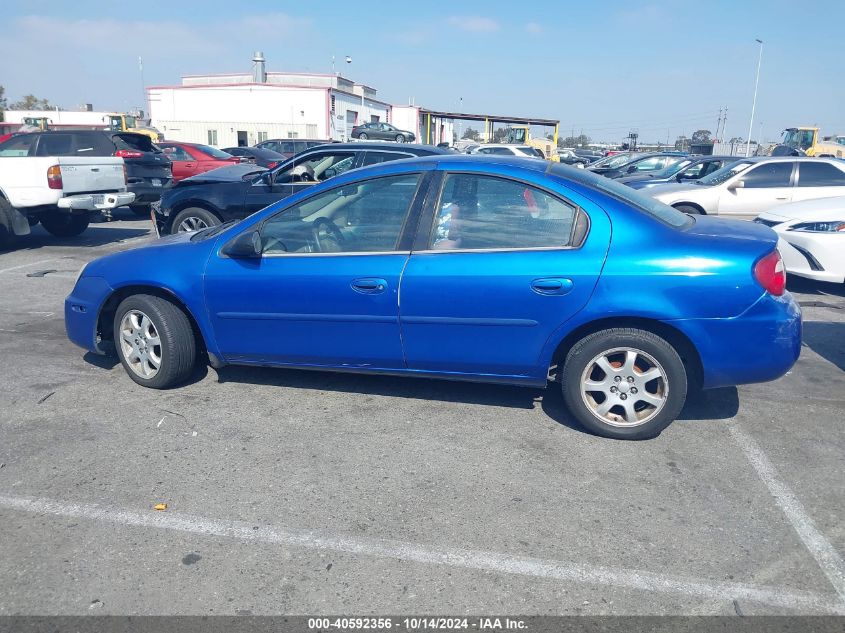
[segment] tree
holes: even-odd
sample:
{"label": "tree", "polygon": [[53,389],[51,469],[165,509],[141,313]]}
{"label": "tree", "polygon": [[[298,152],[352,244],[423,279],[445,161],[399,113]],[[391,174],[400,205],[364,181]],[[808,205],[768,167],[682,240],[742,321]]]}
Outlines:
{"label": "tree", "polygon": [[54,108],[47,99],[40,99],[33,94],[26,95],[20,100],[11,104],[10,109],[17,110],[50,110]]}
{"label": "tree", "polygon": [[692,138],[692,143],[709,143],[711,140],[711,130],[701,129],[693,133]]}
{"label": "tree", "polygon": [[582,147],[590,144],[591,138],[583,134],[576,136],[564,137],[558,137],[558,147]]}
{"label": "tree", "polygon": [[467,127],[462,136],[462,139],[469,139],[477,142],[480,138],[480,133],[476,130],[470,127]]}
{"label": "tree", "polygon": [[729,143],[732,144],[739,144],[744,143],[744,139],[741,137],[734,137],[730,139]]}
{"label": "tree", "polygon": [[689,149],[690,141],[686,136],[680,134],[677,138],[674,144],[674,148],[679,151],[686,151]]}
{"label": "tree", "polygon": [[5,96],[5,90],[4,86],[0,85],[0,122],[4,121],[4,112],[7,106],[7,100]]}

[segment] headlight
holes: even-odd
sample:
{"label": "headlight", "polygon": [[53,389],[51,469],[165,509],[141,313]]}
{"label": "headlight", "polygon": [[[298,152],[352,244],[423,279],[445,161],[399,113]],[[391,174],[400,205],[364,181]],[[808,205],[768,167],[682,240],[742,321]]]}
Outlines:
{"label": "headlight", "polygon": [[845,221],[828,221],[824,222],[807,222],[796,224],[788,228],[787,231],[810,232],[830,233],[837,232],[845,232]]}

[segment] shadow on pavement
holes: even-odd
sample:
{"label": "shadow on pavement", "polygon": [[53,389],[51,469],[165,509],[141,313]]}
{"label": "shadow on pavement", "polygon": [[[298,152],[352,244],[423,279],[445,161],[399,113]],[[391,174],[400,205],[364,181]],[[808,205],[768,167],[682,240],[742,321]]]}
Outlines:
{"label": "shadow on pavement", "polygon": [[31,235],[18,238],[11,250],[34,250],[51,246],[95,247],[148,235],[150,231],[149,227],[141,228],[108,228],[104,225],[98,224],[92,224],[80,235],[72,237],[57,237],[50,234],[39,226],[33,227]]}
{"label": "shadow on pavement", "polygon": [[803,342],[820,356],[837,366],[840,370],[845,371],[845,322],[804,321],[803,326]]}
{"label": "shadow on pavement", "polygon": [[787,289],[791,292],[813,295],[839,297],[845,298],[845,284],[841,284],[816,281],[792,275],[787,275]]}

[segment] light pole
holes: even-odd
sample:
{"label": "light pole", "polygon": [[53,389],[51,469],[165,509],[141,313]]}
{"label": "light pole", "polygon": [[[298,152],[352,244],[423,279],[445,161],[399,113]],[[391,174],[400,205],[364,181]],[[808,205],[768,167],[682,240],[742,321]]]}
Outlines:
{"label": "light pole", "polygon": [[756,77],[755,82],[755,86],[750,120],[748,137],[746,140],[746,150],[745,157],[748,157],[750,153],[750,146],[753,129],[753,124],[756,102],[762,56],[763,48],[763,41],[760,39],[755,39],[756,42],[760,44]]}

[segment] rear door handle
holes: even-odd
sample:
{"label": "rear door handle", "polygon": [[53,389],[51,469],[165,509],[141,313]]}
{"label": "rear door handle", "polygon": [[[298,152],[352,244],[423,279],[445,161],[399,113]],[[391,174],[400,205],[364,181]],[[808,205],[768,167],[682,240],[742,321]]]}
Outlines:
{"label": "rear door handle", "polygon": [[364,294],[378,294],[384,292],[387,287],[387,283],[386,280],[379,278],[360,278],[352,281],[351,286],[357,292]]}
{"label": "rear door handle", "polygon": [[574,285],[571,279],[565,278],[542,278],[531,281],[531,287],[534,292],[545,295],[564,295],[571,291]]}

